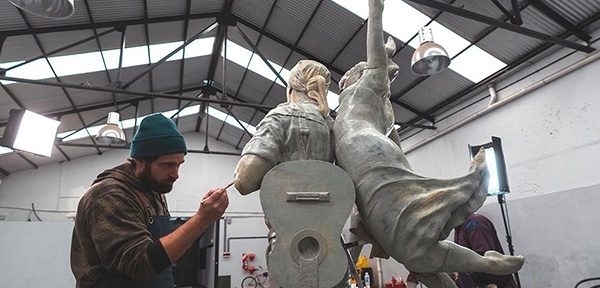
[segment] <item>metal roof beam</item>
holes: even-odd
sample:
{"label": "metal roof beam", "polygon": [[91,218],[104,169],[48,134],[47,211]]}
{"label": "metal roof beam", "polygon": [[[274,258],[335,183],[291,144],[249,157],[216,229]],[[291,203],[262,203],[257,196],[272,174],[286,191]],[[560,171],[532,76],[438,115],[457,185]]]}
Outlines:
{"label": "metal roof beam", "polygon": [[287,86],[287,82],[280,74],[271,64],[265,56],[260,51],[243,31],[240,27],[236,25],[235,27],[239,33],[243,38],[246,42],[247,44],[251,46],[253,50],[263,61],[276,76],[283,84],[285,86]]}
{"label": "metal roof beam", "polygon": [[[48,57],[44,57],[49,67],[53,74],[55,79],[58,83],[62,82],[51,63]],[[47,54],[37,34],[31,34],[35,41],[42,54]],[[73,109],[77,108],[71,96],[65,88],[61,87],[63,93],[69,102]],[[17,9],[22,19],[25,23],[28,28],[32,28],[32,27],[26,15],[21,9]],[[87,127],[86,123],[80,113],[76,113],[83,127]],[[92,142],[96,145],[94,138],[86,128],[86,131]],[[102,152],[97,148],[98,154],[102,154]]]}
{"label": "metal roof beam", "polygon": [[57,49],[48,52],[38,56],[31,58],[20,63],[14,65],[5,69],[5,71],[9,71],[13,69],[17,68],[43,58],[51,56],[58,53],[69,49],[79,45],[98,38],[105,35],[117,30],[113,28],[98,34],[94,35],[72,43]]}
{"label": "metal roof beam", "polygon": [[[149,18],[135,19],[129,20],[113,21],[94,23],[95,24],[90,23],[67,25],[48,27],[44,27],[9,30],[0,31],[0,36],[18,36],[25,35],[72,31],[93,29],[110,28],[121,26],[126,26],[159,23],[178,21],[182,21],[186,19],[187,15],[175,15],[177,16],[172,16]],[[196,19],[215,18],[221,14],[221,12],[213,12],[209,13],[192,14],[188,17],[191,19]]]}
{"label": "metal roof beam", "polygon": [[213,49],[211,55],[211,60],[208,72],[208,78],[209,84],[213,84],[209,82],[214,81],[214,77],[215,75],[219,57],[221,53],[224,41],[227,41],[225,31],[228,25],[235,21],[231,13],[232,1],[226,0],[223,5],[223,12],[217,16],[217,21],[219,24],[218,31],[217,35],[213,44]]}
{"label": "metal roof beam", "polygon": [[[6,35],[1,35],[0,33],[0,54],[1,56],[2,49],[5,41],[7,37]],[[3,68],[2,70],[4,70]]]}
{"label": "metal roof beam", "polygon": [[[98,145],[96,146],[88,144],[74,143],[64,142],[66,143],[59,143],[60,146],[71,147],[75,147],[92,148],[97,147],[105,149],[123,149],[121,150],[129,149],[129,145]],[[239,156],[242,154],[238,152],[218,151],[206,151],[194,149],[188,149],[187,151],[188,153],[209,154],[222,155],[235,156]]]}
{"label": "metal roof beam", "polygon": [[[148,67],[152,65],[151,60],[150,41],[148,23],[144,23],[144,32],[148,61]],[[154,92],[153,78],[153,74],[151,70],[148,74],[149,78],[149,88],[151,92]],[[148,19],[148,7],[147,0],[143,0],[144,10],[144,19]],[[152,113],[153,112],[155,111],[154,105],[154,101],[152,98],[150,105]]]}
{"label": "metal roof beam", "polygon": [[153,64],[121,86],[122,89],[126,89],[145,75],[157,67],[162,64],[169,58],[184,48],[195,40],[209,33],[212,29],[216,22],[214,22],[187,40],[181,45],[162,58],[157,62]]}
{"label": "metal roof beam", "polygon": [[491,25],[537,39],[588,53],[593,52],[594,48],[579,44],[574,42],[568,41],[558,37],[546,34],[516,25],[497,20],[493,18],[470,11],[436,1],[432,0],[405,0],[440,10],[476,21]]}
{"label": "metal roof beam", "polygon": [[[517,25],[521,25],[523,23],[519,23],[515,17],[498,1],[500,0],[491,0],[496,7],[508,18],[510,22]],[[520,12],[518,10],[514,12],[516,13]]]}
{"label": "metal roof beam", "polygon": [[[104,116],[102,117],[101,117],[96,120],[89,123],[89,126],[92,126],[100,123],[106,120],[108,116]],[[76,130],[61,138],[60,139],[68,138],[69,137],[77,133],[85,128],[86,127],[81,127],[83,128],[76,129]],[[122,107],[117,109],[115,112],[119,113],[124,110],[134,105],[132,103],[128,103],[128,104]],[[136,103],[139,101],[134,101],[132,102]],[[111,105],[107,106],[109,107],[113,106]],[[62,117],[62,114],[61,116],[58,117]]]}
{"label": "metal roof beam", "polygon": [[9,176],[10,174],[8,171],[2,168],[0,168],[0,174],[5,176]]}
{"label": "metal roof beam", "polygon": [[[402,90],[391,97],[391,101],[400,105],[402,105],[396,102],[400,98],[431,76],[421,76],[414,81]],[[494,26],[488,28],[475,39],[466,47],[451,58],[453,59],[457,57],[467,50],[467,49],[476,44],[498,28],[498,27]],[[433,117],[425,113],[421,112],[416,114],[429,121],[432,122]],[[520,11],[524,10],[529,4],[525,3],[519,7]],[[507,21],[510,19],[505,15],[501,21]],[[441,12],[435,16],[438,17],[441,13]],[[426,114],[429,118],[425,117]]]}
{"label": "metal roof beam", "polygon": [[31,166],[36,169],[40,168],[31,160],[20,152],[19,151],[15,151],[16,156],[17,155]]}
{"label": "metal roof beam", "polygon": [[435,118],[429,114],[423,112],[416,108],[415,108],[408,104],[398,99],[390,99],[392,102],[400,106],[425,119],[433,123],[435,122]]}
{"label": "metal roof beam", "polygon": [[[313,10],[303,29],[296,40],[292,48],[290,48],[290,52],[282,64],[282,69],[283,69],[291,57],[294,51],[298,50],[298,46],[309,25],[312,21],[323,1],[321,0]],[[270,92],[276,83],[276,80],[274,79],[261,100],[260,103],[264,103]],[[262,28],[258,31],[261,37],[266,33],[265,29],[267,24],[266,21]],[[237,148],[243,139],[245,135],[243,132],[238,141],[235,148]],[[248,123],[252,122],[258,111],[254,111]],[[327,67],[332,67],[333,60],[331,63],[327,64],[324,62],[320,62]],[[271,8],[270,14],[272,12],[275,6],[277,1],[274,1],[273,5]],[[277,72],[276,75],[280,75]],[[287,83],[284,80],[283,83]]]}
{"label": "metal roof beam", "polygon": [[581,29],[578,28],[568,20],[561,15],[549,6],[543,2],[539,0],[528,0],[532,5],[561,26],[569,31],[580,39],[588,43],[592,37],[586,33]]}
{"label": "metal roof beam", "polygon": [[[186,14],[188,17],[184,22],[184,27],[182,33],[182,38],[184,42],[187,41],[187,38],[189,26],[190,19],[189,21],[189,16],[191,13],[191,0],[186,0]],[[181,95],[182,94],[184,74],[185,68],[185,63],[186,59],[185,54],[186,50],[185,47],[182,51],[182,58],[180,64],[179,91],[179,95]],[[182,110],[179,110],[181,106],[181,100],[178,100],[177,103],[178,110],[180,111]],[[175,121],[176,124],[178,124],[179,117]],[[137,118],[137,114],[136,112],[136,116]]]}
{"label": "metal roof beam", "polygon": [[76,84],[40,80],[36,80],[4,76],[0,76],[0,80],[5,80],[17,82],[47,86],[66,88],[102,92],[110,92],[136,96],[144,96],[157,98],[172,99],[177,100],[179,99],[188,101],[230,105],[266,109],[271,109],[274,107],[264,105],[246,102],[238,102],[207,99],[199,99],[174,95],[163,93],[149,92],[139,91],[123,90],[106,87],[100,87]]}
{"label": "metal roof beam", "polygon": [[[84,112],[113,107],[116,103],[112,102],[107,102],[84,107],[79,107],[76,109],[71,109],[62,111],[47,113],[42,114],[47,117],[61,117],[66,115]],[[153,97],[145,96],[140,97],[132,98],[117,101],[116,105],[120,105],[129,104],[125,106],[116,110],[120,111],[132,105],[132,103],[149,100],[153,100]],[[204,86],[195,86],[189,87],[182,89],[183,93],[191,92],[201,90],[208,86],[202,85]],[[246,101],[233,95],[227,95],[231,98],[239,102],[244,103],[250,103]],[[265,106],[267,108],[262,108],[252,107],[264,113],[268,113],[268,109],[273,108]],[[163,92],[165,94],[178,94],[179,89],[175,91],[171,91]],[[4,122],[0,122],[0,127],[5,127],[7,123],[5,120]],[[221,92],[220,90],[212,87],[216,91]],[[190,101],[189,103],[198,102],[196,101]],[[106,117],[101,118],[106,120]],[[186,97],[185,100],[190,99]],[[4,87],[9,88],[3,85],[1,85]]]}
{"label": "metal roof beam", "polygon": [[513,24],[522,25],[523,23],[522,18],[520,12],[518,1],[519,0],[511,0],[512,9],[513,9],[515,23]]}
{"label": "metal roof beam", "polygon": [[[98,32],[96,28],[91,29],[96,37],[96,43],[98,47],[102,61],[104,69],[104,72],[107,79],[108,83],[112,83],[112,81],[104,55],[104,52],[101,45],[100,41],[98,37]],[[85,7],[87,12],[90,23],[95,24],[88,0],[84,0]],[[123,26],[123,28],[117,29],[115,26],[114,30],[123,30],[120,32],[124,34],[126,26]],[[116,96],[113,92],[112,94],[113,102],[114,102],[116,107]]]}
{"label": "metal roof beam", "polygon": [[[274,0],[272,6],[271,4],[270,10],[267,16],[260,32],[255,46],[258,47],[263,36],[262,30],[263,31],[264,31],[270,20],[277,2],[277,0]],[[251,63],[252,59],[254,56],[254,50],[253,53],[248,62],[245,68],[239,84],[234,95],[237,97],[238,96],[241,89],[246,78],[247,74],[249,70],[249,66]],[[218,140],[224,128],[225,124],[225,122],[223,122],[220,128],[216,138]],[[242,133],[242,138],[244,134],[246,133]],[[249,122],[253,119],[251,118]],[[229,112],[228,110],[228,114],[229,116]],[[255,115],[256,111],[254,111]]]}
{"label": "metal roof beam", "polygon": [[[279,44],[310,59],[314,59],[316,61],[324,64],[329,70],[338,74],[342,75],[346,72],[340,69],[335,67],[332,65],[325,64],[329,62],[324,60],[316,56],[297,47],[285,41],[271,33],[265,30],[263,34]],[[248,27],[253,30],[254,30],[260,33],[261,29],[255,25],[243,19],[236,17],[236,21]]]}

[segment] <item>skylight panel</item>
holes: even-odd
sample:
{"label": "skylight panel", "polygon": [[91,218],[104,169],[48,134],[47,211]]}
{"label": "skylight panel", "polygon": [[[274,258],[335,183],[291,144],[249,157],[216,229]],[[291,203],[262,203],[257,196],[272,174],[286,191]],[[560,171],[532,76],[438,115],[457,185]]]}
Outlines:
{"label": "skylight panel", "polygon": [[13,150],[9,148],[1,146],[0,147],[0,155],[5,154],[7,154],[13,152]]}
{"label": "skylight panel", "polygon": [[[6,72],[6,76],[21,78],[34,79],[43,79],[53,77],[52,72],[45,59],[39,59],[27,64],[8,71]],[[8,68],[21,63],[25,61],[17,61],[11,62],[4,63],[0,66],[4,68]],[[15,82],[3,80],[0,80],[0,82],[6,85],[15,83]]]}
{"label": "skylight panel", "polygon": [[[164,57],[185,43],[182,41],[177,41],[175,42],[171,42],[158,44],[150,45],[150,49],[151,59],[153,63],[157,62]],[[181,60],[183,56],[183,48],[176,53],[167,59],[167,61]]]}
{"label": "skylight panel", "polygon": [[[245,67],[249,62],[248,69],[272,81],[274,80],[278,85],[283,86],[284,85],[263,60],[259,56],[254,57],[252,56],[253,52],[229,40],[227,41],[227,59],[241,66]],[[331,91],[329,91],[327,96],[329,109],[335,110],[339,105],[339,95]],[[271,61],[268,61],[276,71],[279,71],[279,73],[283,79],[288,79],[290,75],[290,71]]]}
{"label": "skylight panel", "polygon": [[[209,106],[208,107],[208,114],[237,128],[242,129],[243,129],[236,120],[232,117],[228,117],[228,114],[216,109]],[[247,130],[253,135],[256,133],[256,128],[253,126],[249,124],[242,121],[240,121]]]}
{"label": "skylight panel", "polygon": [[[147,46],[138,46],[134,47],[129,47],[124,49],[123,54],[123,62],[122,67],[129,67],[141,65],[147,65],[149,61],[148,62]],[[111,49],[103,52],[107,65],[107,69],[117,69],[119,66],[120,49]],[[150,45],[151,47],[154,45]]]}
{"label": "skylight panel", "polygon": [[[447,52],[450,58],[454,57],[457,54],[470,44],[470,42],[460,36],[444,26],[437,22],[433,22],[428,26],[432,28],[434,42],[438,43],[443,43],[443,47]],[[421,44],[417,42],[417,45],[413,48],[417,48]],[[418,37],[414,38],[418,41]]]}
{"label": "skylight panel", "polygon": [[[283,83],[279,80],[278,81],[277,76],[269,67],[259,56],[253,57],[253,52],[241,46],[230,40],[227,40],[227,59],[232,61],[237,64],[243,67],[248,66],[248,69],[272,81],[277,79],[276,82],[283,87]],[[285,79],[283,74],[286,73],[289,75],[289,71],[282,71],[288,69],[282,69],[282,67],[271,61],[269,63],[276,71],[280,71],[280,75]],[[223,51],[221,55],[222,57],[224,52]],[[250,64],[248,65],[248,61]]]}
{"label": "skylight panel", "polygon": [[[101,56],[99,52],[89,52],[91,53],[86,53],[71,55],[60,56],[50,57],[49,60],[56,73],[60,76],[61,75],[71,75],[87,73],[90,71],[100,71],[104,70],[104,65]],[[22,67],[28,66],[27,64]],[[30,77],[24,77],[29,79]]]}
{"label": "skylight panel", "polygon": [[[103,71],[104,69],[100,52],[92,52],[58,56],[52,56],[48,58],[59,77],[73,75]],[[51,70],[45,59],[40,59],[6,72],[6,76],[18,78],[23,78],[35,80],[55,78]],[[126,47],[123,52],[123,68],[149,64],[148,57],[147,46]],[[195,40],[186,47],[186,58],[208,55],[212,52],[212,46],[214,41],[214,37],[209,37]],[[169,43],[153,44],[149,46],[151,51],[152,63],[156,63],[162,58],[178,47],[183,44],[183,41]],[[106,63],[108,69],[117,69],[119,65],[120,48],[103,51]],[[183,53],[180,51],[167,59],[167,61],[180,60]],[[7,68],[25,61],[16,61],[14,62],[1,63],[0,67]],[[0,80],[0,82],[7,85],[15,83],[10,81]]]}
{"label": "skylight panel", "polygon": [[[406,42],[417,33],[419,29],[427,24],[430,20],[430,18],[416,9],[404,2],[399,0],[391,1],[391,0],[386,1],[383,16],[383,22],[384,30],[402,41]],[[500,69],[507,65],[490,54],[474,45],[454,59],[453,59],[449,68],[475,83],[479,82]],[[434,41],[444,47],[451,58],[470,45],[470,42],[450,30],[436,21],[432,21],[430,25],[433,33]],[[368,3],[365,1],[347,0],[332,0],[336,3],[364,19],[368,18]],[[407,44],[416,49],[420,45],[418,37],[416,37]]]}
{"label": "skylight panel", "polygon": [[212,53],[213,44],[215,39],[214,37],[208,37],[206,38],[202,38],[194,40],[194,41],[186,46],[185,51],[185,58],[198,57],[208,55]]}
{"label": "skylight panel", "polygon": [[505,63],[492,56],[477,46],[473,45],[464,52],[452,60],[449,68],[453,70],[476,83],[486,78],[507,65]]}
{"label": "skylight panel", "polygon": [[[385,8],[383,14],[383,26],[385,31],[401,40],[401,41],[406,42],[417,33],[420,28],[426,25],[430,18],[409,5],[403,1],[397,0],[391,1],[389,0],[385,2]],[[360,2],[364,2],[365,8],[368,12],[368,6],[366,1],[358,1]],[[437,32],[438,31],[434,30],[434,37]]]}

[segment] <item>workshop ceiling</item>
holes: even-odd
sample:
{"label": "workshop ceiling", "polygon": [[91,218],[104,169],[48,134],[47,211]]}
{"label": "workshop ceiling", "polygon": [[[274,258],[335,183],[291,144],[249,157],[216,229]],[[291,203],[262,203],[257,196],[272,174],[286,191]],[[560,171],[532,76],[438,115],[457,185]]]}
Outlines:
{"label": "workshop ceiling", "polygon": [[[181,131],[205,133],[240,150],[250,138],[254,128],[270,108],[285,101],[285,82],[290,69],[301,59],[313,59],[326,65],[332,73],[329,101],[332,111],[337,105],[338,82],[342,74],[358,62],[366,59],[366,0],[211,0],[207,1],[187,0],[75,0],[75,12],[70,18],[59,20],[47,19],[23,12],[5,0],[0,0],[0,80],[0,131],[5,126],[10,109],[23,108],[61,120],[53,157],[44,158],[0,148],[0,175],[113,149],[97,145],[91,137],[106,120],[108,112],[119,111],[129,140],[139,118],[154,112],[162,112],[175,119]],[[486,88],[488,83],[500,80],[563,46],[583,54],[593,51],[588,45],[596,40],[588,36],[599,27],[600,0],[405,0],[387,0],[384,15],[384,29],[396,40],[397,50],[393,60],[400,66],[399,76],[392,85],[391,98],[401,134],[411,129],[426,129],[435,127],[437,116]],[[418,44],[417,30],[426,25],[432,27],[435,40],[447,49],[453,61],[447,71],[426,77],[410,73],[410,59]],[[197,153],[204,153],[203,147],[189,147]]]}

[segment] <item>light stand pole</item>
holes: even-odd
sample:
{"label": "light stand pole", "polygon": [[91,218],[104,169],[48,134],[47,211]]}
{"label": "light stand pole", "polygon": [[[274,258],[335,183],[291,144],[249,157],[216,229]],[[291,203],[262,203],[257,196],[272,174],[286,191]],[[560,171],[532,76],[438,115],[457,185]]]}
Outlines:
{"label": "light stand pole", "polygon": [[[503,194],[499,194],[501,195],[497,195],[499,205],[500,205],[502,216],[506,234],[506,239],[508,248],[510,255],[514,256],[514,247],[512,241],[512,235],[510,227],[510,221],[508,217],[508,210],[506,202],[505,195]],[[514,274],[516,282],[518,287],[521,288],[520,280],[519,277],[518,272],[515,272]]]}
{"label": "light stand pole", "polygon": [[[472,157],[482,148],[486,150],[486,163],[487,161],[490,174],[490,182],[488,186],[488,196],[492,196],[496,195],[500,206],[506,234],[506,239],[510,255],[514,256],[514,247],[512,243],[512,236],[508,214],[508,210],[506,201],[505,194],[510,192],[506,170],[506,167],[500,138],[492,136],[492,142],[476,146],[469,145],[469,149]],[[520,280],[517,271],[514,275],[518,288],[521,288]]]}

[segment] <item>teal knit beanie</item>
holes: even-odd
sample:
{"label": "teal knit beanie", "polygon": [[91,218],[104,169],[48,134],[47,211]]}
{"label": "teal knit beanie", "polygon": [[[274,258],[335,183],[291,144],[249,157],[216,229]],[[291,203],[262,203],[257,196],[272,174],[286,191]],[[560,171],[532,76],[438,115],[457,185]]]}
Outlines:
{"label": "teal knit beanie", "polygon": [[174,122],[159,113],[146,116],[141,122],[136,133],[131,141],[130,152],[130,157],[135,158],[149,158],[168,154],[179,153],[187,154],[187,148],[183,137],[177,129]]}

